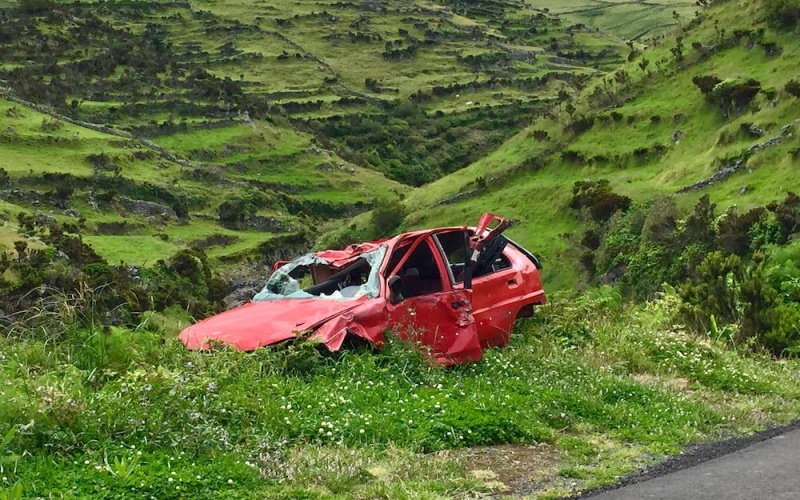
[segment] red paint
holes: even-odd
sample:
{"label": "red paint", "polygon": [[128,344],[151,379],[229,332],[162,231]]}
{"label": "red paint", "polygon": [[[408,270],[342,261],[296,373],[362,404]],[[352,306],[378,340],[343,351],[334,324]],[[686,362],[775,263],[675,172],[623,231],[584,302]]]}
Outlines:
{"label": "red paint", "polygon": [[[322,344],[332,351],[340,350],[347,336],[355,336],[381,347],[385,341],[384,331],[389,329],[403,338],[419,343],[439,363],[449,365],[482,359],[482,348],[506,345],[514,322],[523,307],[546,303],[536,263],[530,254],[500,235],[511,223],[488,212],[481,219],[477,228],[453,227],[405,233],[389,239],[349,246],[342,250],[327,250],[315,253],[328,276],[322,283],[335,285],[344,292],[342,285],[349,284],[335,274],[365,260],[360,256],[386,245],[386,253],[374,271],[379,286],[372,296],[362,295],[357,299],[331,298],[287,298],[249,303],[209,318],[187,328],[180,335],[181,340],[189,349],[207,349],[216,342],[243,350],[250,350],[302,336]],[[471,289],[464,289],[466,269],[474,269]],[[389,281],[394,276],[401,276],[395,293],[390,289]],[[275,265],[275,270],[288,263],[280,262]],[[320,285],[316,283],[303,290]]]}

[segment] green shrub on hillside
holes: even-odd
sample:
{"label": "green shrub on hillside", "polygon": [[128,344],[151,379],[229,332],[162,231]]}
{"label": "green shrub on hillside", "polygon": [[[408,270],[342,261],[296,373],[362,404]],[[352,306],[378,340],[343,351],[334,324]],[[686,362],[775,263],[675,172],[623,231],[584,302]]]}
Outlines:
{"label": "green shrub on hillside", "polygon": [[21,214],[22,226],[32,228],[47,246],[41,249],[30,248],[24,240],[15,243],[17,255],[13,258],[6,252],[0,254],[0,302],[5,315],[0,318],[0,323],[8,334],[14,336],[43,336],[57,341],[65,331],[77,325],[137,325],[147,311],[162,311],[176,304],[196,317],[203,317],[218,311],[223,297],[227,294],[227,284],[211,273],[205,254],[198,250],[182,250],[170,259],[158,261],[154,267],[141,269],[124,265],[110,265],[80,238],[79,228],[55,223],[45,226]]}
{"label": "green shrub on hillside", "polygon": [[785,88],[784,86],[785,91],[795,97],[800,97],[800,81],[792,79],[786,83]]}
{"label": "green shrub on hillside", "polygon": [[[789,192],[785,199],[766,207],[757,207],[740,215],[731,210],[718,219],[707,195],[700,199],[688,216],[682,213],[671,198],[662,198],[617,213],[606,222],[596,221],[588,227],[581,240],[583,250],[581,261],[594,282],[619,284],[624,293],[637,300],[651,299],[666,284],[678,284],[684,301],[682,320],[696,332],[709,332],[720,326],[733,325],[736,334],[731,337],[731,342],[769,351],[775,354],[794,354],[800,346],[800,331],[795,320],[800,309],[800,271],[782,261],[782,273],[771,271],[764,251],[769,252],[790,241],[790,236],[800,229],[800,197]],[[793,277],[782,283],[776,276]]]}
{"label": "green shrub on hillside", "polygon": [[681,308],[681,315],[687,326],[700,333],[708,332],[720,325],[735,325],[734,331],[729,340],[735,345],[741,345],[756,349],[764,349],[776,355],[797,353],[800,346],[800,303],[784,300],[772,285],[766,272],[768,260],[763,254],[757,254],[755,259],[748,264],[735,255],[726,256],[720,252],[714,252],[706,257],[693,274],[679,289],[684,304]]}
{"label": "green shrub on hillside", "polygon": [[569,204],[570,207],[583,213],[587,213],[590,217],[596,221],[606,221],[610,219],[612,215],[618,211],[625,211],[630,207],[632,200],[628,197],[612,192],[609,181],[605,179],[597,181],[576,181],[573,186],[572,191],[573,194]]}
{"label": "green shrub on hillside", "polygon": [[767,16],[769,20],[773,25],[783,29],[791,30],[796,28],[800,22],[800,0],[766,0]]}
{"label": "green shrub on hillside", "polygon": [[29,13],[38,13],[46,11],[53,7],[51,0],[19,0],[19,8],[22,12]]}
{"label": "green shrub on hillside", "polygon": [[386,237],[392,235],[403,221],[406,216],[408,211],[404,204],[399,200],[386,200],[379,203],[375,209],[373,209],[370,220],[371,232],[371,238],[375,239]]}
{"label": "green shrub on hillside", "polygon": [[761,84],[755,79],[750,79],[744,80],[737,78],[731,78],[718,82],[710,92],[706,94],[706,99],[711,103],[719,107],[724,117],[728,117],[743,112],[761,89]]}

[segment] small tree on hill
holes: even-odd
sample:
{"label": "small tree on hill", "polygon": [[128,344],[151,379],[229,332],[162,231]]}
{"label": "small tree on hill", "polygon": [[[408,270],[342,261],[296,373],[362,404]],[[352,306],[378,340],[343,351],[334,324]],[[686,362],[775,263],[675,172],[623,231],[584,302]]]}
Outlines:
{"label": "small tree on hill", "polygon": [[22,12],[29,13],[36,13],[43,12],[49,10],[52,6],[51,0],[19,0],[19,8]]}
{"label": "small tree on hill", "polygon": [[723,80],[715,86],[712,91],[706,94],[706,98],[709,102],[718,106],[722,112],[723,116],[727,117],[742,112],[750,103],[761,90],[761,85],[758,81],[753,79],[743,80],[736,78]]}
{"label": "small tree on hill", "polygon": [[704,76],[697,75],[692,78],[692,82],[699,88],[702,94],[706,95],[713,91],[714,87],[722,81],[722,80],[714,75],[702,75]]}
{"label": "small tree on hill", "polygon": [[370,223],[373,237],[378,238],[390,235],[400,224],[404,219],[407,214],[407,210],[401,201],[397,200],[379,202],[378,206],[372,212]]}
{"label": "small tree on hill", "polygon": [[795,97],[800,97],[800,84],[797,80],[791,79],[785,86],[785,91]]}

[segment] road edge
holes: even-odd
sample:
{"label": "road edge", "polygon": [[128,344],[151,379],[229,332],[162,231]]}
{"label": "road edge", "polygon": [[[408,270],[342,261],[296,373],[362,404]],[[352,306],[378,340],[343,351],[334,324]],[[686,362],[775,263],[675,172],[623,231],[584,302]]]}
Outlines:
{"label": "road edge", "polygon": [[622,477],[618,482],[582,491],[570,496],[561,497],[562,500],[570,500],[588,498],[609,491],[617,490],[626,486],[642,482],[693,467],[708,461],[727,455],[772,438],[795,430],[800,429],[800,420],[796,420],[786,424],[773,426],[746,436],[739,436],[719,441],[706,442],[688,446],[681,454],[671,457],[664,461],[652,465],[630,475]]}

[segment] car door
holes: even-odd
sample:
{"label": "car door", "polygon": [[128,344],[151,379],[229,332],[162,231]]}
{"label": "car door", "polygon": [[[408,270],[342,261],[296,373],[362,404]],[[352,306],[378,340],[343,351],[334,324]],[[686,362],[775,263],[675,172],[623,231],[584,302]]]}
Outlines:
{"label": "car door", "polygon": [[[519,288],[523,278],[504,252],[507,241],[502,235],[497,235],[497,244],[481,256],[480,263],[473,269],[471,302],[480,344],[483,348],[507,345],[521,299]],[[435,236],[449,268],[454,288],[464,288],[465,269],[469,263],[468,255],[471,251],[469,244],[470,239],[474,234],[472,230],[459,229],[439,232]]]}
{"label": "car door", "polygon": [[388,301],[389,327],[403,338],[418,342],[430,351],[431,355],[441,363],[447,365],[482,359],[482,354],[471,306],[471,291],[453,287],[439,249],[434,239],[429,234],[421,236],[406,250],[395,250],[406,252],[398,264],[388,271],[387,281],[393,281],[392,276],[400,277],[394,297]]}

